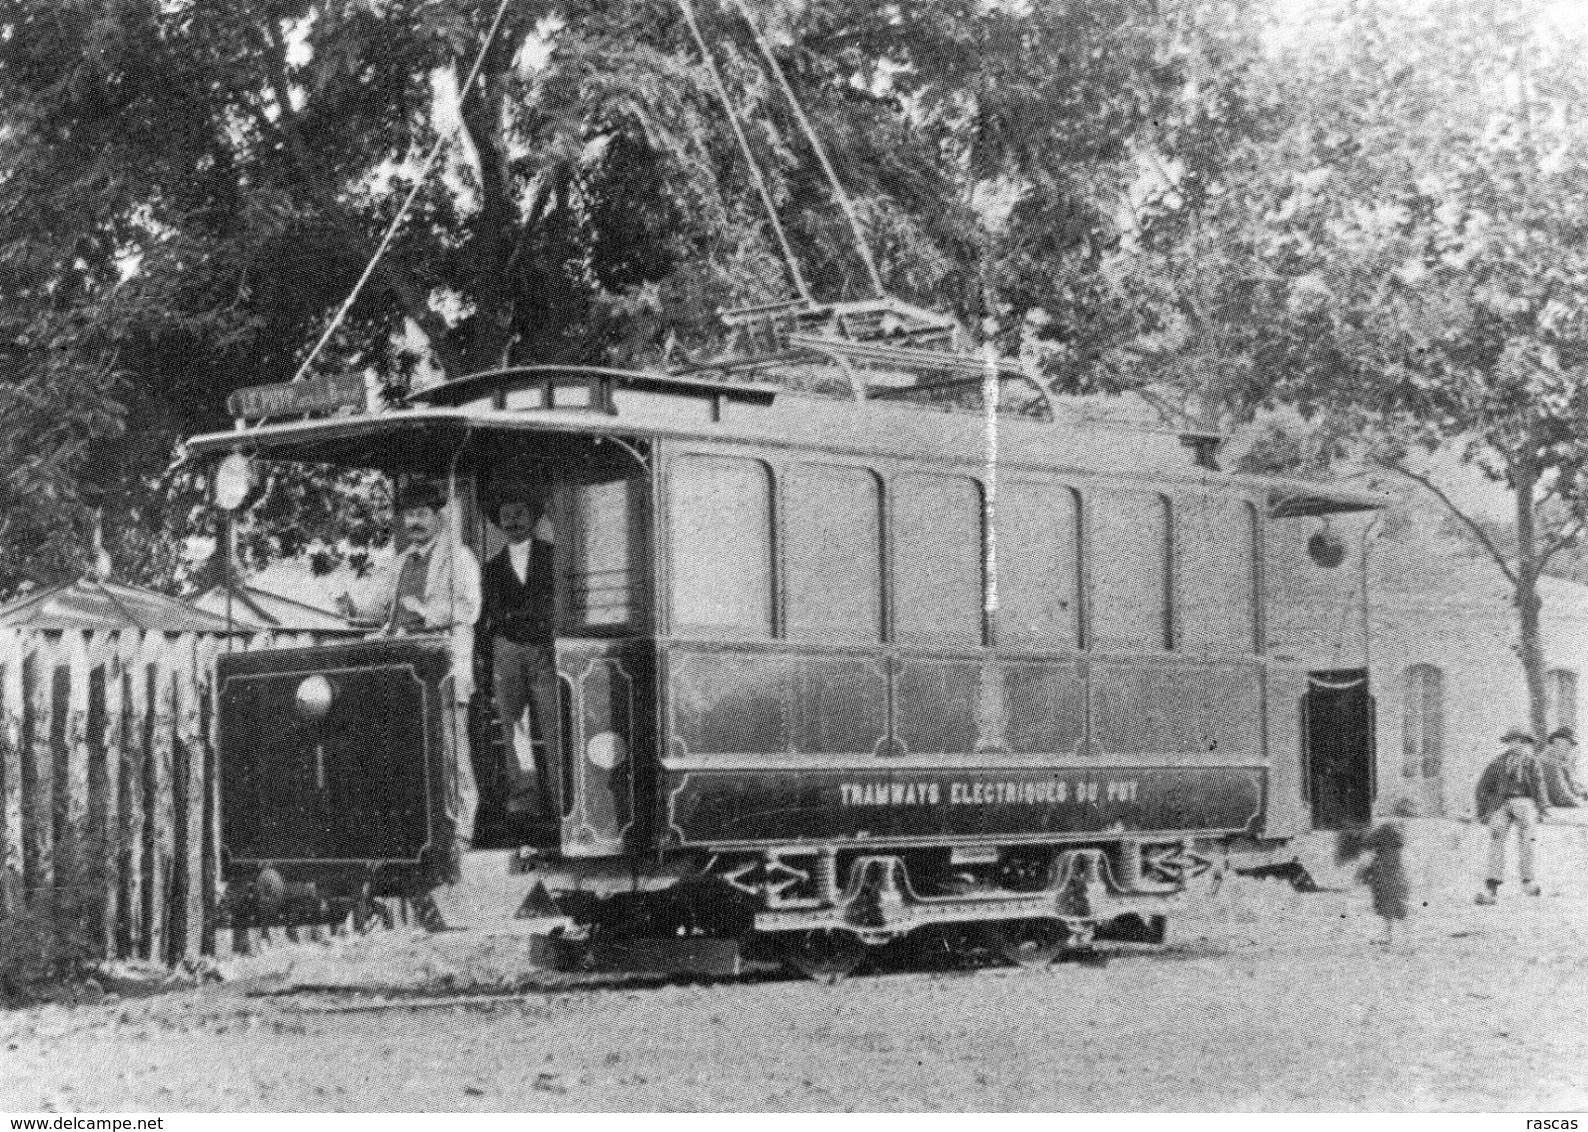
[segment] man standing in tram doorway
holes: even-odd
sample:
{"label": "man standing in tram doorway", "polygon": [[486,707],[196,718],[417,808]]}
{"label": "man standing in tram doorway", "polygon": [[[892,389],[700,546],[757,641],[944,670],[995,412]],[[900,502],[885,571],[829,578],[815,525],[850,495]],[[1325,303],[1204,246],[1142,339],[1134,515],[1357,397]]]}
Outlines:
{"label": "man standing in tram doorway", "polygon": [[478,559],[459,537],[449,537],[446,495],[433,484],[417,480],[399,490],[395,507],[407,545],[394,559],[391,586],[380,621],[361,620],[359,610],[345,592],[337,603],[350,620],[381,624],[379,636],[449,635],[452,643],[452,737],[447,812],[454,825],[455,847],[447,869],[455,878],[464,852],[472,846],[478,795],[468,739],[468,704],[474,690],[474,627],[481,610],[481,580]]}
{"label": "man standing in tram doorway", "polygon": [[509,813],[521,814],[536,824],[554,821],[557,816],[550,795],[549,763],[556,746],[558,702],[554,651],[555,591],[554,529],[548,513],[549,499],[544,492],[529,491],[497,503],[493,517],[507,540],[503,549],[487,562],[484,573],[484,615],[491,648],[493,688],[497,713],[508,742]]}
{"label": "man standing in tram doorway", "polygon": [[1477,895],[1477,904],[1495,905],[1505,870],[1506,843],[1512,826],[1517,827],[1519,843],[1519,873],[1523,892],[1530,896],[1540,896],[1541,890],[1535,879],[1537,824],[1546,811],[1549,801],[1543,768],[1536,750],[1536,739],[1530,734],[1514,729],[1503,737],[1504,750],[1484,770],[1476,787],[1477,819],[1488,826],[1491,837],[1487,877],[1484,890]]}

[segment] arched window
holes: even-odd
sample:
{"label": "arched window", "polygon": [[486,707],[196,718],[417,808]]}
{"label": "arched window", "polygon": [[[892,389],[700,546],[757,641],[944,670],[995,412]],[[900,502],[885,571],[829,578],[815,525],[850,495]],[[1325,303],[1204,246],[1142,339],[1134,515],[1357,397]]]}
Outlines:
{"label": "arched window", "polygon": [[773,626],[772,482],[766,465],[754,460],[689,454],[679,458],[672,469],[671,522],[670,526],[672,617],[674,625],[684,630],[720,635],[771,637]]}
{"label": "arched window", "polygon": [[1172,647],[1170,592],[1170,502],[1160,494],[1110,493],[1091,496],[1091,644],[1098,649],[1134,652],[1164,650]]}
{"label": "arched window", "polygon": [[1437,666],[1418,664],[1406,669],[1404,690],[1403,775],[1412,779],[1435,779],[1441,774],[1444,751],[1443,688],[1442,672]]}
{"label": "arched window", "polygon": [[1175,534],[1178,586],[1176,598],[1177,648],[1192,653],[1249,653],[1255,651],[1256,513],[1246,501],[1189,496],[1177,506]]}
{"label": "arched window", "polygon": [[967,477],[909,473],[895,480],[891,510],[893,536],[894,622],[898,640],[908,643],[979,647],[983,642],[983,561],[982,496],[979,482]]}
{"label": "arched window", "polygon": [[1575,732],[1577,725],[1577,674],[1572,670],[1556,668],[1549,671],[1546,675],[1545,689],[1546,693],[1546,715],[1551,729],[1570,726]]}
{"label": "arched window", "polygon": [[1071,489],[1032,482],[1014,481],[1005,485],[998,504],[999,641],[1008,646],[1045,650],[1077,648],[1080,644],[1079,551],[1079,511],[1077,494]]}
{"label": "arched window", "polygon": [[873,642],[881,640],[882,574],[881,503],[879,480],[870,470],[856,467],[800,465],[790,468],[784,479],[784,500],[787,620],[789,637],[803,640]]}

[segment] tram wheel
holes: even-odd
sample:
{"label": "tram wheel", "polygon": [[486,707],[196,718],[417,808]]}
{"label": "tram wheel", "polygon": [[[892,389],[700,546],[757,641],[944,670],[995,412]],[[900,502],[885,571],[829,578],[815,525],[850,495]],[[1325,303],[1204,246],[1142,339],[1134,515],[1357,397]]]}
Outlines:
{"label": "tram wheel", "polygon": [[830,985],[835,984],[856,970],[866,957],[866,945],[852,932],[836,929],[814,929],[809,931],[789,933],[782,943],[781,954],[786,965],[809,978]]}
{"label": "tram wheel", "polygon": [[1061,921],[1037,918],[1032,919],[1006,921],[989,924],[986,929],[987,943],[991,950],[1007,962],[1023,968],[1045,968],[1064,950],[1069,931]]}
{"label": "tram wheel", "polygon": [[1106,940],[1148,945],[1163,945],[1167,939],[1168,923],[1165,915],[1140,915],[1131,913],[1117,917],[1099,932],[1099,937]]}

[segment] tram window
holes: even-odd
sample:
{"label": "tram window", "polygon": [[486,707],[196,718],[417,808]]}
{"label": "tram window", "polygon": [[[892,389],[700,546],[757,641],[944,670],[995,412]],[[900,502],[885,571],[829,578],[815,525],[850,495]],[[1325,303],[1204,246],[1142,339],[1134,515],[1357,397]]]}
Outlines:
{"label": "tram window", "polygon": [[1100,493],[1092,497],[1091,515],[1092,547],[1091,561],[1092,641],[1100,649],[1157,650],[1169,647],[1169,512],[1167,499],[1155,494]]}
{"label": "tram window", "polygon": [[1255,511],[1248,502],[1238,500],[1197,497],[1184,500],[1177,509],[1176,526],[1178,641],[1182,649],[1194,652],[1250,653],[1255,647]]}
{"label": "tram window", "polygon": [[574,620],[582,626],[593,628],[629,625],[635,622],[639,595],[635,590],[641,574],[636,568],[643,536],[639,517],[642,511],[636,494],[642,489],[639,480],[619,480],[576,486],[572,492],[575,527],[570,567],[571,594],[570,601]]}
{"label": "tram window", "polygon": [[878,641],[881,635],[881,585],[880,495],[877,477],[865,469],[830,466],[804,466],[791,470],[783,483],[788,634],[792,637],[817,640]]}
{"label": "tram window", "polygon": [[743,459],[686,455],[673,465],[669,505],[672,620],[674,625],[744,636],[771,636],[772,627],[772,592],[771,487],[768,471],[760,462]]}
{"label": "tram window", "polygon": [[896,481],[892,499],[894,620],[899,640],[979,646],[982,642],[982,499],[979,483],[968,478],[928,475],[906,475]]}
{"label": "tram window", "polygon": [[1015,481],[1000,493],[997,511],[999,596],[999,644],[1037,649],[1071,649],[1079,645],[1078,554],[1078,510],[1075,492],[1061,486]]}

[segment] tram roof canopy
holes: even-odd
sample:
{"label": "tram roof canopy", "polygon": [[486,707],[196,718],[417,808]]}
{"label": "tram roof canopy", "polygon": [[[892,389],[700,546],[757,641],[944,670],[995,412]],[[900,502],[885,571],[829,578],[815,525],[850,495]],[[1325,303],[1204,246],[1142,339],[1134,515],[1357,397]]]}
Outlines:
{"label": "tram roof canopy", "polygon": [[[848,402],[784,391],[762,384],[728,384],[684,377],[588,367],[545,367],[494,371],[434,387],[412,398],[429,403],[391,412],[261,424],[193,438],[186,447],[191,458],[239,451],[287,461],[375,468],[389,473],[441,476],[456,468],[458,454],[468,448],[470,463],[489,467],[500,457],[522,458],[514,435],[534,433],[535,460],[569,469],[615,466],[628,460],[623,442],[658,436],[731,443],[789,445],[904,459],[934,451],[951,461],[974,460],[981,444],[981,422],[973,414],[932,412],[882,401]],[[1270,515],[1279,519],[1381,509],[1387,501],[1383,496],[1332,484],[1218,472],[1192,451],[1208,437],[1183,431],[1079,420],[1044,421],[1015,418],[1004,426],[1003,454],[1013,466],[1067,468],[1079,474],[1168,479],[1208,484],[1216,482],[1261,492]]]}
{"label": "tram roof canopy", "polygon": [[535,431],[543,436],[539,443],[551,458],[581,459],[599,437],[589,436],[589,429],[559,427],[563,422],[547,422],[542,416],[517,413],[488,413],[447,408],[428,409],[266,424],[238,431],[205,435],[189,440],[186,447],[190,458],[240,451],[279,460],[376,469],[391,473],[443,476],[450,468],[454,454],[471,441],[492,432]]}

